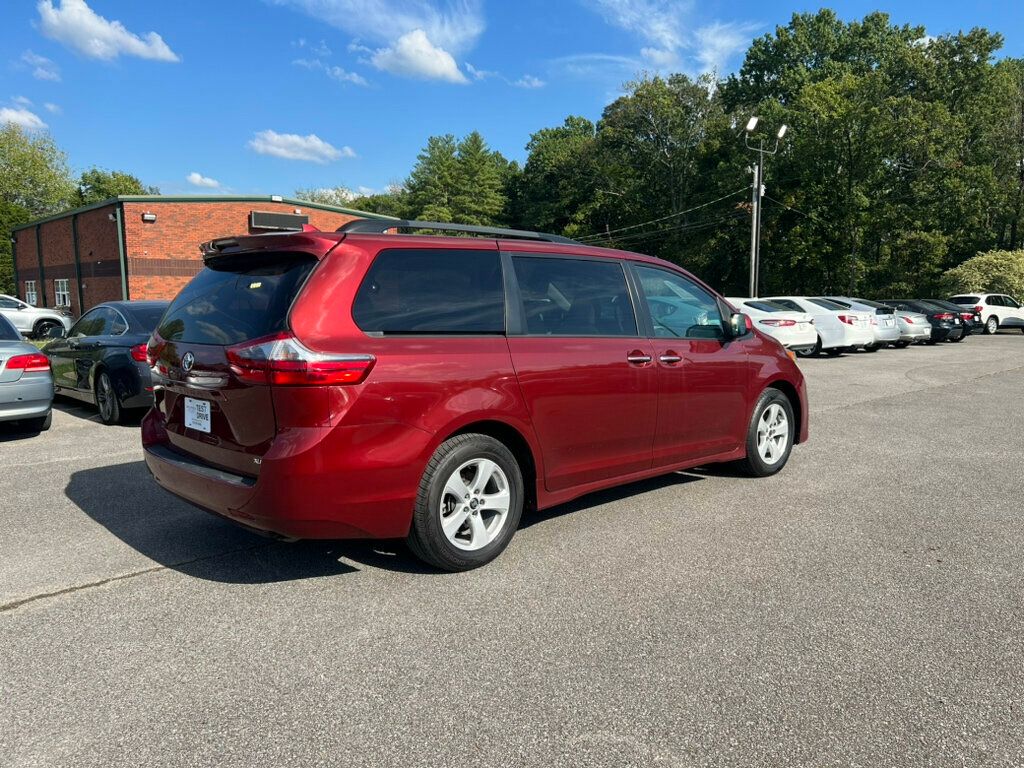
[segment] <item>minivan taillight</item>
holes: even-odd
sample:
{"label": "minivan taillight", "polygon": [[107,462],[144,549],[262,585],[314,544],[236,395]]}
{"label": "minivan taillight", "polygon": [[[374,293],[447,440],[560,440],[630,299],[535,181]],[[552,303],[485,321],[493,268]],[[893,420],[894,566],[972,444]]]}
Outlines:
{"label": "minivan taillight", "polygon": [[358,384],[366,378],[375,363],[375,357],[368,355],[329,355],[315,352],[307,348],[289,333],[280,333],[227,347],[226,354],[231,369],[237,378],[247,383],[283,386],[340,385]]}
{"label": "minivan taillight", "polygon": [[8,359],[6,365],[6,370],[21,370],[25,373],[50,371],[50,362],[46,355],[39,353],[31,353],[29,354],[15,355]]}

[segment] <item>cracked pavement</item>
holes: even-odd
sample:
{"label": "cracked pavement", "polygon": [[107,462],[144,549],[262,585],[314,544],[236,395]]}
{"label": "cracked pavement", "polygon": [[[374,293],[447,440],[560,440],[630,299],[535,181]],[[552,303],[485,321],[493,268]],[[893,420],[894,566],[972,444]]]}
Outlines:
{"label": "cracked pavement", "polygon": [[136,426],[104,428],[87,407],[62,403],[49,433],[28,438],[0,425],[0,764],[15,766],[697,766],[967,766],[1024,764],[1024,525],[1024,336],[1007,332],[962,343],[802,361],[811,397],[811,439],[778,477],[754,481],[719,470],[688,472],[605,492],[527,518],[507,553],[486,569],[455,575],[431,573],[392,542],[271,542],[190,507],[157,489],[142,464]]}

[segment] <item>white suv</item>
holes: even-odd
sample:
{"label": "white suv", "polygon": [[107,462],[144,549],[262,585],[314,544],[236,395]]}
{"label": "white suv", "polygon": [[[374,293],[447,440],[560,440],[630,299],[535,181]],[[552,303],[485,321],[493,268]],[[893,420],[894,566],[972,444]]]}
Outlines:
{"label": "white suv", "polygon": [[22,335],[44,338],[50,329],[56,327],[63,327],[65,333],[70,330],[72,323],[71,314],[55,309],[35,307],[11,296],[0,294],[0,314],[7,318]]}
{"label": "white suv", "polygon": [[982,293],[951,296],[948,300],[962,306],[972,307],[976,314],[981,314],[981,320],[987,334],[994,334],[1000,328],[1019,328],[1024,330],[1024,309],[1018,301],[1006,294],[987,294]]}

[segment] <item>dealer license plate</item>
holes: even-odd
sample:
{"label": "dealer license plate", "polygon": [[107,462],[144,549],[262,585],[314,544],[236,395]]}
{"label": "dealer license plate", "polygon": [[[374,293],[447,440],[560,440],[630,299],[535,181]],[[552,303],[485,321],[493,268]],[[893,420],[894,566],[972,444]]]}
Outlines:
{"label": "dealer license plate", "polygon": [[206,433],[211,433],[211,417],[210,402],[202,400],[186,397],[184,407],[184,421],[185,427],[197,430]]}

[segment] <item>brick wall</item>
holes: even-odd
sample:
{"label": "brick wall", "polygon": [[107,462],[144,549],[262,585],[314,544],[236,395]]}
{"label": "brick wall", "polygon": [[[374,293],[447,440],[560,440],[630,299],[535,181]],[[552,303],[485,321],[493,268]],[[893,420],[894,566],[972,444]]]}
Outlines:
{"label": "brick wall", "polygon": [[[120,257],[118,249],[117,222],[110,219],[110,215],[115,214],[116,206],[112,205],[78,214],[78,240],[84,304],[86,309],[106,301],[122,299]],[[73,301],[77,301],[76,290],[72,287]]]}
{"label": "brick wall", "polygon": [[[252,210],[294,213],[297,207],[301,213],[309,216],[309,223],[325,231],[332,231],[356,217],[333,212],[274,202],[184,202],[180,203],[124,203],[130,298],[135,299],[170,299],[203,267],[199,244],[219,237],[262,232],[249,229],[249,215]],[[156,222],[143,222],[142,217],[146,212],[156,214]]]}
{"label": "brick wall", "polygon": [[37,258],[36,232],[34,227],[15,232],[14,254],[17,276],[16,295],[25,301],[25,280],[36,281],[37,304],[42,305],[41,283]]}

